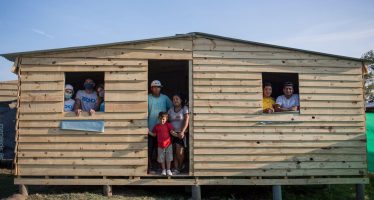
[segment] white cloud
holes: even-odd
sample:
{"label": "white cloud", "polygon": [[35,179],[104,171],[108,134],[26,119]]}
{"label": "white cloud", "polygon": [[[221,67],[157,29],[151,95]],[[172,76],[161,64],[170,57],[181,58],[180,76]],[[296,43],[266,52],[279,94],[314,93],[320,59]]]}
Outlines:
{"label": "white cloud", "polygon": [[44,31],[37,29],[32,29],[32,31],[38,34],[46,37],[52,39],[55,37],[49,34]]}

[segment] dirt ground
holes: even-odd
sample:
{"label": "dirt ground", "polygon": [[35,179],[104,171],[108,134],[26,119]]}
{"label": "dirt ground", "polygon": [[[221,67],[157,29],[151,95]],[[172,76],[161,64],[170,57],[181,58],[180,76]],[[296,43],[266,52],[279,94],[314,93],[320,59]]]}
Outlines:
{"label": "dirt ground", "polygon": [[[109,198],[102,195],[102,186],[30,186],[27,200],[83,200],[87,199],[94,200],[103,200],[107,199],[114,200],[144,200],[171,199],[182,200],[191,198],[189,187],[177,186],[113,186],[113,196]],[[355,189],[354,185],[314,185],[310,186],[282,186],[283,199],[288,200],[298,200],[302,199],[309,200],[350,200],[355,198]],[[212,200],[218,200],[222,199],[233,200],[242,199],[263,200],[271,199],[271,195],[272,191],[270,186],[203,186],[201,189],[203,199]],[[18,193],[18,187],[13,184],[13,177],[10,170],[6,169],[0,169],[0,199],[13,199],[22,200],[27,198],[18,195],[13,195]],[[374,199],[374,179],[371,179],[371,183],[365,186],[365,200]]]}

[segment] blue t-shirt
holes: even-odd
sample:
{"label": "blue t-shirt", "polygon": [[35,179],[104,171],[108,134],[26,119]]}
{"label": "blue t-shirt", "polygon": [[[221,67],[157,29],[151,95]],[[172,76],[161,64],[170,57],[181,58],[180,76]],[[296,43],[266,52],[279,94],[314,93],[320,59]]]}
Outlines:
{"label": "blue t-shirt", "polygon": [[158,118],[159,112],[166,112],[172,107],[172,103],[168,96],[162,94],[161,93],[159,97],[156,97],[151,94],[149,94],[148,97],[148,126],[149,130],[153,130],[154,126],[159,122]]}

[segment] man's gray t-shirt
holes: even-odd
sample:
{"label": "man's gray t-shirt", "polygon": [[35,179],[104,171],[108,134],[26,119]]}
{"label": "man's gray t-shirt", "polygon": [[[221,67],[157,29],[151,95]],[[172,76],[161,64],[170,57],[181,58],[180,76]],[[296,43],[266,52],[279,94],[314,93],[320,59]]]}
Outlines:
{"label": "man's gray t-shirt", "polygon": [[79,99],[81,102],[81,109],[84,111],[90,111],[90,109],[94,109],[97,101],[98,101],[98,97],[96,91],[91,92],[93,93],[88,93],[84,90],[79,90],[76,94],[76,95],[75,99]]}
{"label": "man's gray t-shirt", "polygon": [[175,131],[178,132],[182,131],[184,125],[185,115],[189,113],[188,108],[189,107],[185,106],[177,112],[175,112],[174,107],[170,108],[168,112],[169,118],[169,120],[173,126]]}

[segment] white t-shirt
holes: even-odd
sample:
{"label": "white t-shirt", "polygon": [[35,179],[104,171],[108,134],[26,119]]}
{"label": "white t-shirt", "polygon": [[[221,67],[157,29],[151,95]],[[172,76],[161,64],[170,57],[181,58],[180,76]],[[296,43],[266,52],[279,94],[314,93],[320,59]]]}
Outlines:
{"label": "white t-shirt", "polygon": [[69,100],[65,100],[64,103],[64,112],[69,112],[73,111],[75,102],[73,99],[67,99]]}
{"label": "white t-shirt", "polygon": [[84,90],[79,90],[76,94],[75,100],[76,99],[80,99],[81,103],[82,110],[85,111],[90,111],[90,109],[94,109],[97,101],[98,101],[98,97],[96,91],[91,92],[93,93],[88,93]]}
{"label": "white t-shirt", "polygon": [[182,131],[184,125],[185,115],[185,114],[189,113],[188,108],[189,107],[185,106],[177,112],[175,112],[174,107],[173,107],[168,110],[169,120],[173,126],[175,131],[178,132]]}
{"label": "white t-shirt", "polygon": [[290,98],[286,98],[284,95],[278,96],[276,100],[276,104],[280,105],[282,107],[280,108],[284,108],[288,109],[294,106],[299,106],[299,95],[297,94],[293,94]]}

